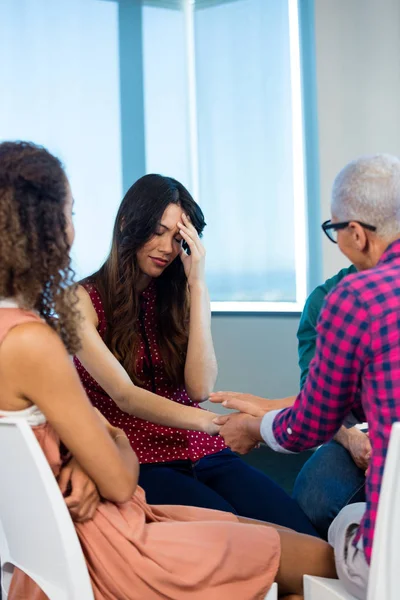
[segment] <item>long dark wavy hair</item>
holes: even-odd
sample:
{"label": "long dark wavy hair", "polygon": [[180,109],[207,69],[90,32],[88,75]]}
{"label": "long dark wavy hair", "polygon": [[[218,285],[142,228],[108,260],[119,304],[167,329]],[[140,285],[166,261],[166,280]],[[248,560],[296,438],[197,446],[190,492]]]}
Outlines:
{"label": "long dark wavy hair", "polygon": [[60,336],[70,354],[74,354],[81,347],[78,332],[79,314],[75,308],[76,298],[73,282],[73,272],[70,266],[69,247],[66,231],[67,224],[64,212],[67,195],[67,179],[60,161],[43,148],[28,142],[2,142],[0,146],[0,297],[15,297],[23,309],[36,311]]}
{"label": "long dark wavy hair", "polygon": [[[139,343],[137,324],[140,309],[138,287],[140,272],[137,261],[137,252],[154,234],[166,208],[171,204],[178,204],[190,219],[200,236],[206,224],[201,210],[185,187],[175,179],[155,174],[142,176],[128,191],[119,208],[114,226],[111,251],[106,261],[99,270],[84,281],[92,281],[96,286],[102,299],[108,325],[106,337],[106,343],[114,355],[124,367],[134,383],[140,386],[141,382],[136,372],[136,354]],[[167,375],[175,383],[182,383],[188,339],[189,307],[189,298],[186,278],[181,260],[178,256],[156,280],[157,298],[156,304],[158,340]]]}

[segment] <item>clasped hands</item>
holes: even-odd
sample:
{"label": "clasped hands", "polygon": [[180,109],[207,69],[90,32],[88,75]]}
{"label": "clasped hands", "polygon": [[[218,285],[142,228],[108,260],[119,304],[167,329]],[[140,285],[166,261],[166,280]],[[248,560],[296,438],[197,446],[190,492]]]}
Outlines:
{"label": "clasped hands", "polygon": [[260,432],[260,427],[262,418],[267,412],[281,408],[279,401],[266,399],[246,393],[224,392],[217,392],[210,395],[210,401],[214,403],[220,403],[225,407],[239,412],[218,416],[214,421],[220,428],[220,433],[226,443],[232,450],[241,454],[245,454],[259,445],[262,440]]}
{"label": "clasped hands", "polygon": [[61,491],[64,496],[67,507],[74,522],[83,523],[92,519],[101,500],[96,485],[73,457],[61,470],[58,479],[58,483]]}
{"label": "clasped hands", "polygon": [[[73,456],[61,469],[58,478],[58,484],[65,500],[66,505],[74,522],[83,523],[93,518],[100,503],[101,499],[96,485],[76,459]],[[96,413],[112,437],[119,431],[111,425],[97,409],[94,409]]]}

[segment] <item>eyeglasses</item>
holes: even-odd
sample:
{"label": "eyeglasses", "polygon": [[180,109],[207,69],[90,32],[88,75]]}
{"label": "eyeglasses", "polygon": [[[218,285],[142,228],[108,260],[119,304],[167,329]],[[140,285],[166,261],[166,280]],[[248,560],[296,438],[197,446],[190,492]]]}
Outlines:
{"label": "eyeglasses", "polygon": [[377,228],[375,226],[371,225],[355,220],[337,223],[332,223],[331,220],[327,220],[321,226],[324,232],[327,236],[329,240],[336,244],[337,244],[337,232],[348,227],[351,222],[355,222],[362,226],[362,227],[371,231],[376,231]]}

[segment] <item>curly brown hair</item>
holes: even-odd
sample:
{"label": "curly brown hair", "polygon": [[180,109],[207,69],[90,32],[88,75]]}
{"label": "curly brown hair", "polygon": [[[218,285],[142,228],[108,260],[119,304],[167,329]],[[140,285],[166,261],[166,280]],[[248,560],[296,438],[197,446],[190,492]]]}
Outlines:
{"label": "curly brown hair", "polygon": [[0,296],[4,298],[12,297],[17,299],[22,309],[35,310],[59,335],[69,353],[74,354],[81,347],[78,332],[79,314],[75,306],[77,301],[73,281],[74,273],[70,266],[69,245],[66,232],[67,222],[64,211],[68,190],[68,183],[61,162],[44,148],[28,142],[2,142],[0,146]]}

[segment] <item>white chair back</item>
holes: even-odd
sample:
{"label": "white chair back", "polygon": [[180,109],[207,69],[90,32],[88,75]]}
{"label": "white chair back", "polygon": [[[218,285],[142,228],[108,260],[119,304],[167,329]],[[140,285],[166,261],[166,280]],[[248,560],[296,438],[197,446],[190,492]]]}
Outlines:
{"label": "white chair back", "polygon": [[398,600],[400,594],[399,590],[400,548],[399,544],[400,536],[400,423],[395,423],[392,428],[388,451],[386,459],[382,485],[379,500],[378,512],[374,540],[368,590],[368,600]]}
{"label": "white chair back", "polygon": [[[369,580],[367,600],[399,600],[398,568],[400,570],[400,550],[399,546],[400,534],[400,423],[393,423],[389,446],[385,464],[384,472],[379,501],[377,520],[375,528],[373,549]],[[340,581],[304,575],[304,594],[305,600],[356,600],[344,588]]]}
{"label": "white chair back", "polygon": [[21,419],[0,418],[0,555],[2,578],[3,600],[6,600],[14,567],[18,567],[33,579],[51,600],[94,600],[90,579],[80,544],[72,521],[59,488],[48,463],[29,425]]}

